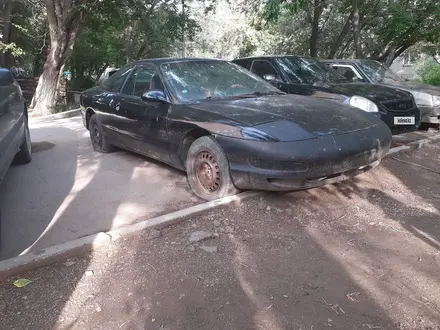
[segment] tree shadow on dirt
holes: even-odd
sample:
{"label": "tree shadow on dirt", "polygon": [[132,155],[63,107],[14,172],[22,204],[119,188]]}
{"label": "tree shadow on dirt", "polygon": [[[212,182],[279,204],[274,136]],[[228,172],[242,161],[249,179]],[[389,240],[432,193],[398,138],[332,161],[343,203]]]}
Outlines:
{"label": "tree shadow on dirt", "polygon": [[[136,329],[321,329],[329,327],[340,329],[398,329],[399,325],[390,318],[387,311],[371,297],[371,292],[358,282],[324,245],[309,232],[310,227],[320,226],[322,220],[324,228],[334,227],[334,221],[338,221],[358,197],[363,194],[362,179],[355,179],[337,185],[289,194],[270,194],[260,200],[222,208],[194,218],[175,227],[164,229],[162,237],[151,240],[148,233],[118,245],[113,252],[111,265],[106,270],[98,285],[100,289],[99,299],[103,305],[101,314],[86,311],[72,328],[79,329],[88,321],[103,328]],[[217,231],[221,237],[202,242],[191,251],[187,237],[196,230]],[[219,252],[209,253],[200,249],[204,246],[216,246]],[[228,227],[234,228],[231,235],[223,234]],[[394,293],[384,286],[382,291]],[[219,221],[220,226],[214,225],[214,220]],[[330,231],[327,240],[335,233]]]}
{"label": "tree shadow on dirt", "polygon": [[[91,313],[81,316],[81,320],[94,319],[101,328],[139,329],[323,329],[329,327],[340,329],[352,329],[375,328],[392,329],[396,326],[387,316],[386,312],[370,298],[368,292],[358,285],[338,262],[310,237],[306,230],[310,220],[301,219],[303,214],[290,203],[288,212],[284,202],[274,206],[269,198],[271,209],[267,212],[268,200],[255,201],[232,207],[225,207],[194,218],[175,227],[164,229],[162,237],[150,240],[147,233],[141,237],[120,245],[116,253],[118,262],[108,268],[100,283],[100,300],[106,303],[100,317]],[[213,232],[226,227],[226,222],[235,232],[199,243],[194,252],[189,248],[188,239],[190,233],[199,230]],[[209,253],[200,249],[204,246],[217,246],[218,252]],[[214,225],[213,220],[220,221],[220,228]]]}

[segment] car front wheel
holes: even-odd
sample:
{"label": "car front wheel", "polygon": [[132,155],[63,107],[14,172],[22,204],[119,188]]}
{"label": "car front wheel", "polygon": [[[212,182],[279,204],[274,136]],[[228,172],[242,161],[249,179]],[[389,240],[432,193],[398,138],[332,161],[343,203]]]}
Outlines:
{"label": "car front wheel", "polygon": [[94,113],[90,119],[89,126],[89,130],[91,142],[94,150],[98,152],[105,153],[113,152],[114,150],[114,146],[108,143],[107,139],[103,133],[102,125],[101,124],[98,119],[98,118]]}
{"label": "car front wheel", "polygon": [[190,146],[187,157],[186,164],[188,182],[194,194],[203,199],[208,200],[213,200],[237,194],[239,191],[234,185],[230,174],[229,163],[222,149],[215,139],[211,136],[204,136],[199,138]]}

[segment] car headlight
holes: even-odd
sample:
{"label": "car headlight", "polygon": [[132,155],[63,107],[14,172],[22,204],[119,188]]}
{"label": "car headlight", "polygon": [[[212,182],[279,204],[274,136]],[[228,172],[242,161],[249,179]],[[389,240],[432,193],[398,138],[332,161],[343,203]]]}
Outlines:
{"label": "car headlight", "polygon": [[359,96],[352,96],[349,101],[350,105],[358,108],[367,112],[377,112],[379,111],[377,105],[373,102],[366,98]]}
{"label": "car headlight", "polygon": [[440,96],[433,96],[433,102],[434,106],[440,106]]}

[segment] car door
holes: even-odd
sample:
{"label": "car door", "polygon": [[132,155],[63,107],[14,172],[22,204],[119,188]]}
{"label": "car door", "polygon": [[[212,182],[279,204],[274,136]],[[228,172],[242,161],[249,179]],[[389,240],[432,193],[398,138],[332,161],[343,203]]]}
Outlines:
{"label": "car door", "polygon": [[[20,90],[10,71],[2,68],[0,71],[0,169],[0,176],[7,167],[8,167],[18,149],[18,146],[21,141],[17,140],[16,136],[20,133],[20,126],[23,122],[19,119],[24,115],[24,101],[21,97]],[[13,142],[17,144],[15,147]]]}
{"label": "car door", "polygon": [[125,82],[133,71],[134,67],[131,65],[123,68],[114,74],[100,86],[100,91],[94,97],[92,101],[93,107],[97,113],[104,130],[104,133],[107,134],[111,143],[124,148],[133,149],[131,145],[132,141],[123,134],[125,120],[124,116],[120,111],[120,99],[121,95],[120,92]]}
{"label": "car door", "polygon": [[137,66],[125,83],[119,97],[120,102],[118,111],[124,118],[122,129],[127,136],[134,141],[136,151],[150,157],[166,163],[170,163],[169,144],[169,140],[167,132],[167,118],[170,105],[162,102],[148,101],[142,100],[142,95],[151,90],[160,90],[164,91],[164,86],[158,72],[157,68],[151,64],[144,64]]}

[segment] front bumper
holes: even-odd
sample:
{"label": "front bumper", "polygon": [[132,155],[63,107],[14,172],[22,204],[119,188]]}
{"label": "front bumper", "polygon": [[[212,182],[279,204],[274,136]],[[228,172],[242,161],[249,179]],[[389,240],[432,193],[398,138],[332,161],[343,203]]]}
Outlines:
{"label": "front bumper", "polygon": [[329,136],[300,141],[288,142],[263,142],[246,140],[217,136],[217,139],[223,148],[228,158],[232,178],[236,187],[240,189],[248,189],[278,191],[292,191],[312,188],[340,181],[363,173],[378,165],[380,161],[389,150],[391,142],[391,133],[384,125],[380,124],[368,129],[335,136]]}
{"label": "front bumper", "polygon": [[[410,111],[402,112],[393,112],[389,111],[383,112],[381,111],[377,113],[372,113],[385,122],[390,129],[393,135],[401,134],[416,131],[420,127],[421,121],[421,109],[415,108]],[[394,117],[415,117],[415,125],[394,125]]]}
{"label": "front bumper", "polygon": [[420,110],[421,110],[422,116],[421,122],[424,123],[439,124],[440,122],[440,106],[435,106],[437,107],[431,106],[419,106]]}

